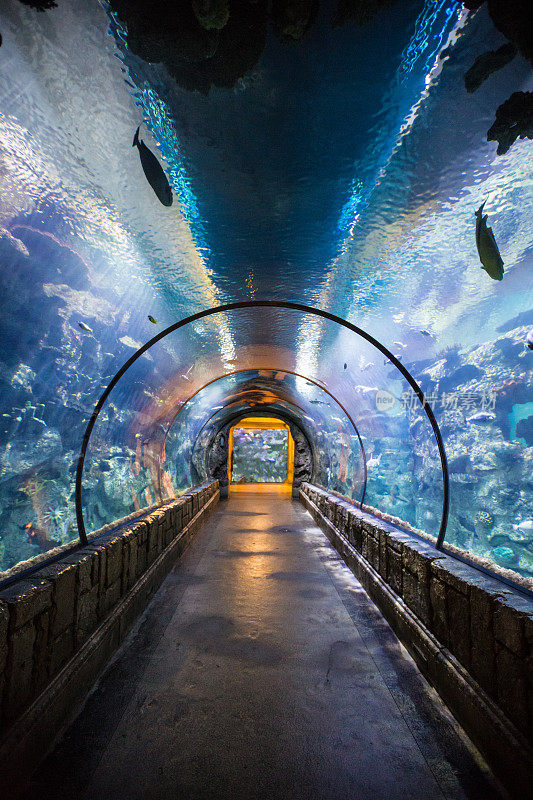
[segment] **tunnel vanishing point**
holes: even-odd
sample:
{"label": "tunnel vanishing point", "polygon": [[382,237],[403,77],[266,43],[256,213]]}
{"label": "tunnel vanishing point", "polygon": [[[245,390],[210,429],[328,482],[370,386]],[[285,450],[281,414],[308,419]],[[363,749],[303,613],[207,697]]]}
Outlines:
{"label": "tunnel vanishing point", "polygon": [[514,0],[181,0],[173,4],[135,0],[5,0],[0,11],[0,401],[0,800],[423,800],[523,800],[533,795],[533,197],[531,179],[533,20],[528,4]]}

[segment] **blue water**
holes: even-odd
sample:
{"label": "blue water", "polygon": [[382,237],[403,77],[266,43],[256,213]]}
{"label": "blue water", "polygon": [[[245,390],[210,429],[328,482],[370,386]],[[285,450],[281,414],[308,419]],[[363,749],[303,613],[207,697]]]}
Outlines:
{"label": "blue water", "polygon": [[232,482],[255,483],[283,483],[287,478],[287,430],[276,430],[246,429],[234,428],[233,433],[233,447]]}
{"label": "blue water", "polygon": [[[6,0],[0,12],[0,87],[3,115],[0,119],[0,283],[2,291],[0,378],[0,550],[3,569],[77,536],[74,509],[74,470],[85,425],[108,380],[141,344],[163,328],[193,312],[236,300],[279,299],[308,303],[345,317],[377,337],[409,368],[430,399],[443,434],[450,467],[452,508],[446,540],[497,565],[533,578],[533,548],[528,534],[512,526],[532,517],[532,355],[522,344],[533,323],[531,141],[517,141],[503,157],[485,138],[497,108],[514,90],[533,91],[532,67],[520,56],[468,96],[462,78],[476,56],[505,42],[483,9],[468,18],[452,0],[417,0],[393,4],[365,26],[328,24],[336,3],[325,3],[303,43],[282,44],[269,27],[265,49],[257,64],[230,89],[213,88],[205,95],[180,88],[161,64],[147,64],[129,50],[126,30],[106,6],[74,0],[42,15],[14,0]],[[303,313],[211,316],[157,346],[139,360],[110,396],[91,440],[83,482],[88,530],[184,490],[199,477],[198,440],[230,411],[286,410],[315,441],[320,482],[358,499],[361,491],[361,449],[346,412],[358,428],[370,463],[366,501],[435,536],[440,522],[442,486],[438,456],[428,423],[406,383],[382,356],[356,337]],[[475,246],[475,211],[484,201],[505,265],[504,281],[496,283],[481,269]],[[173,207],[162,207],[147,182],[131,140],[139,124],[142,138],[162,162],[175,194]],[[391,408],[379,408],[378,391],[390,394]],[[483,422],[468,420],[483,411],[491,416]]]}

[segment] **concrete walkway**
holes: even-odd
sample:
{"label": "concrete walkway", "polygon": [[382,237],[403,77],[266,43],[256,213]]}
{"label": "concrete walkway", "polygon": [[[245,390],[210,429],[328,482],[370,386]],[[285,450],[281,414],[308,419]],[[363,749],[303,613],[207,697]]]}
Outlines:
{"label": "concrete walkway", "polygon": [[170,575],[74,721],[34,779],[28,798],[83,800],[341,800],[436,800],[442,798],[501,798],[485,766],[365,593],[301,505],[281,495],[239,493],[222,503]]}

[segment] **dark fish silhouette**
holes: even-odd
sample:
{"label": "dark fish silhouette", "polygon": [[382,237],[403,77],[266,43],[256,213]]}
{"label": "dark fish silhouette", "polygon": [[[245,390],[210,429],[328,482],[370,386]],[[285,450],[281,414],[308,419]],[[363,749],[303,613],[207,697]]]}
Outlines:
{"label": "dark fish silhouette", "polygon": [[148,319],[151,323],[156,324],[157,324],[157,321],[153,316],[149,315],[148,314]]}
{"label": "dark fish silhouette", "polygon": [[168,207],[172,205],[173,201],[173,194],[167,177],[157,158],[139,137],[139,129],[138,127],[133,140],[132,146],[138,148],[142,167],[148,181],[158,198],[163,205]]}
{"label": "dark fish silhouette", "polygon": [[465,87],[467,91],[471,93],[477,90],[488,77],[493,73],[507,65],[516,55],[518,51],[515,44],[508,42],[496,50],[486,52],[478,57],[471,68],[466,73],[464,77]]}
{"label": "dark fish silhouette", "polygon": [[491,228],[487,226],[487,214],[483,215],[483,209],[485,204],[484,202],[475,213],[476,217],[476,242],[478,253],[482,266],[491,278],[495,280],[503,280],[503,262]]}

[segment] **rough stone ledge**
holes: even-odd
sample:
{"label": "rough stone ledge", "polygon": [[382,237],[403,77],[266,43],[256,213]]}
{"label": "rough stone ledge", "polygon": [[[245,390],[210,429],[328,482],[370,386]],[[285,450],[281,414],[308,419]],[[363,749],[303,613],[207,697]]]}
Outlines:
{"label": "rough stone ledge", "polygon": [[[4,582],[13,578],[29,569],[33,568],[44,562],[48,564],[51,559],[58,560],[64,555],[75,553],[82,548],[78,539],[62,544],[43,553],[39,553],[24,561],[20,561],[9,569],[0,572],[0,585]],[[124,517],[114,521],[87,535],[88,542],[98,539],[108,532],[121,532],[128,524],[146,517],[155,510],[163,509],[180,499],[187,496],[188,491],[178,498],[163,501],[155,505],[144,507]]]}
{"label": "rough stone ledge", "polygon": [[[521,589],[522,588],[528,592],[533,592],[533,578],[524,576],[514,570],[497,565],[487,559],[445,541],[443,547],[445,548],[441,553],[455,556],[459,559],[466,561],[467,565],[477,566],[481,570],[487,570],[491,573],[496,572],[501,579]],[[412,533],[416,538],[424,540],[433,545],[437,542],[437,538],[424,531],[415,527],[401,519],[368,505],[363,504],[362,511],[367,512],[374,518],[388,522],[395,528],[399,528],[408,534]],[[316,483],[313,488],[318,491],[338,499],[360,510],[359,502],[330,489]]]}
{"label": "rough stone ledge", "polygon": [[7,785],[2,779],[2,772],[8,772],[8,785],[14,784],[15,765],[21,768],[20,776],[35,767],[59,729],[72,713],[72,709],[83,697],[159,584],[219,498],[218,481],[197,487],[163,507],[156,507],[139,519],[137,515],[130,525],[100,537],[75,552],[0,591],[0,785]]}
{"label": "rough stone ledge", "polygon": [[411,653],[421,671],[442,697],[513,797],[529,796],[533,776],[533,602],[496,580],[486,577],[473,568],[436,551],[433,547],[398,530],[386,520],[374,516],[320,487],[304,484],[300,491],[300,499],[341,555]]}

